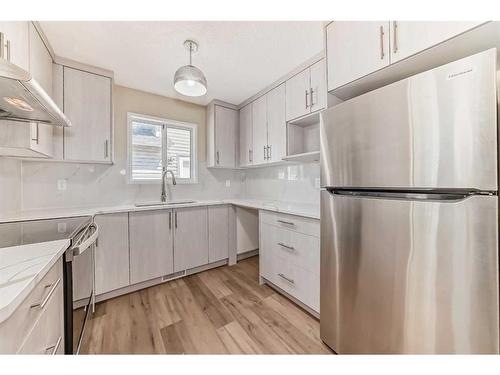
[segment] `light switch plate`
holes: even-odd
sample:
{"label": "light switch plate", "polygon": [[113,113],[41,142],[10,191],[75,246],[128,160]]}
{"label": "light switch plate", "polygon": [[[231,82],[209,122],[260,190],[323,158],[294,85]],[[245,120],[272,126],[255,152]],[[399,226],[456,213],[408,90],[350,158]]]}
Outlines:
{"label": "light switch plate", "polygon": [[280,170],[278,174],[278,178],[282,180],[283,179],[285,179],[285,172],[282,170]]}
{"label": "light switch plate", "polygon": [[319,189],[320,187],[320,178],[316,178],[315,181],[315,188]]}
{"label": "light switch plate", "polygon": [[61,179],[57,180],[57,189],[60,191],[65,191],[67,188],[67,180],[65,179]]}
{"label": "light switch plate", "polygon": [[61,222],[60,224],[59,222],[57,227],[58,233],[66,233],[67,229],[67,224],[65,222]]}
{"label": "light switch plate", "polygon": [[230,187],[230,180],[226,180],[225,183],[225,185],[226,187]]}

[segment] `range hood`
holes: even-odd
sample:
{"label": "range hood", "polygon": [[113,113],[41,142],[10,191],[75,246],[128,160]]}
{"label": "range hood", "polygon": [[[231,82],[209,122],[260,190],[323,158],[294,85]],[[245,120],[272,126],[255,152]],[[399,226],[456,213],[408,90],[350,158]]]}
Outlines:
{"label": "range hood", "polygon": [[28,72],[4,59],[0,58],[0,120],[8,120],[26,122],[36,122],[59,126],[71,126],[71,122],[58,107],[52,99],[36,81],[31,76]]}

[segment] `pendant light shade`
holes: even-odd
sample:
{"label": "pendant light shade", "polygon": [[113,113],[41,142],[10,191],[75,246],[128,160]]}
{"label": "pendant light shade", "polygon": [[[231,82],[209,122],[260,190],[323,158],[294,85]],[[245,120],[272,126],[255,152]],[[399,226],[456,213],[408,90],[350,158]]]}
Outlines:
{"label": "pendant light shade", "polygon": [[194,97],[205,95],[207,91],[207,81],[202,71],[191,64],[192,60],[192,53],[197,51],[198,47],[197,43],[191,40],[186,40],[183,45],[189,50],[190,58],[189,65],[181,66],[176,72],[174,76],[174,87],[177,92],[183,95]]}

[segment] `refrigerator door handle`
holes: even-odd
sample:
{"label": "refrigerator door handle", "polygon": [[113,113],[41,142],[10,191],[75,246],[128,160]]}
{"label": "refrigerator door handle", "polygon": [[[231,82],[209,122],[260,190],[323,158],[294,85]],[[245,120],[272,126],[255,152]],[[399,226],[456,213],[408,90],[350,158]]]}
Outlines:
{"label": "refrigerator door handle", "polygon": [[405,200],[422,201],[429,201],[450,202],[450,203],[462,201],[472,196],[479,195],[495,195],[495,192],[479,192],[471,191],[449,192],[441,192],[437,191],[433,192],[413,192],[391,191],[381,191],[347,190],[327,189],[331,195],[357,197],[361,197],[385,199]]}

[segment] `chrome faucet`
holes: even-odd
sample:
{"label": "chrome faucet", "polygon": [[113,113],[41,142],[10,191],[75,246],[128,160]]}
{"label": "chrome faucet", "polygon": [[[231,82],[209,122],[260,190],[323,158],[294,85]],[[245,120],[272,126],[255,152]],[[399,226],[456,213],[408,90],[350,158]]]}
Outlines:
{"label": "chrome faucet", "polygon": [[176,185],[176,180],[174,175],[172,171],[170,170],[165,169],[162,174],[162,183],[161,198],[161,202],[166,202],[166,197],[167,199],[166,192],[166,181],[165,181],[167,173],[171,173],[170,174],[172,178],[172,184],[175,185]]}

